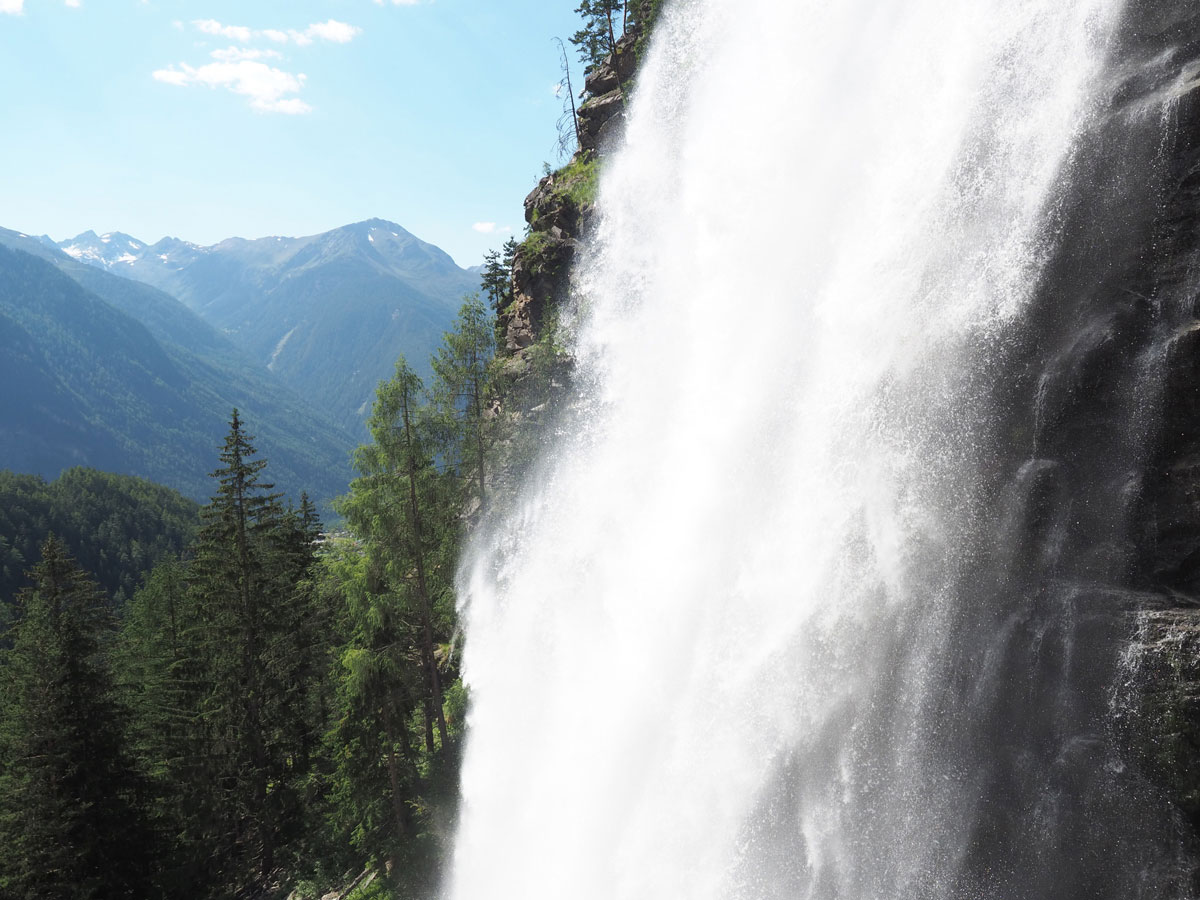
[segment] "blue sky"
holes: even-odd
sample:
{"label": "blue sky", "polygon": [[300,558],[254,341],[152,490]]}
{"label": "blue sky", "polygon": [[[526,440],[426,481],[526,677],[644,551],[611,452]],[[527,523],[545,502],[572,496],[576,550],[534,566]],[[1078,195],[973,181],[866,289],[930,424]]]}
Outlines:
{"label": "blue sky", "polygon": [[554,35],[565,38],[578,27],[574,0],[239,0],[0,0],[0,226],[62,239],[86,230],[120,230],[151,243],[166,234],[206,245],[230,236],[305,235],[376,216],[391,220],[450,253],[460,265],[471,265],[523,225],[521,201],[540,176],[543,162],[555,162],[555,124],[561,108],[552,91],[561,76]]}

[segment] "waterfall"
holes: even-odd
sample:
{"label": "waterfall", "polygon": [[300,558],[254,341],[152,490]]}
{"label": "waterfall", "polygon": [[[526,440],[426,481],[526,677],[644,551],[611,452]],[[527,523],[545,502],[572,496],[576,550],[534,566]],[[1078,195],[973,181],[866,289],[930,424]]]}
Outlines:
{"label": "waterfall", "polygon": [[[1131,555],[1120,534],[1136,498],[1122,487],[1141,457],[1141,395],[1126,389],[1105,413],[1125,424],[1100,446],[1063,418],[1079,397],[1080,359],[1109,332],[1069,329],[1067,244],[1092,208],[1079,199],[1109,99],[1125,5],[1117,0],[677,0],[666,9],[629,113],[625,145],[605,167],[597,230],[561,322],[577,363],[573,399],[515,507],[475,539],[461,577],[471,711],[450,895],[457,900],[1052,898],[1181,897],[1167,814],[1124,761],[1112,733],[1126,619],[1117,613]],[[1148,344],[1120,357],[1131,384],[1151,369]]]}

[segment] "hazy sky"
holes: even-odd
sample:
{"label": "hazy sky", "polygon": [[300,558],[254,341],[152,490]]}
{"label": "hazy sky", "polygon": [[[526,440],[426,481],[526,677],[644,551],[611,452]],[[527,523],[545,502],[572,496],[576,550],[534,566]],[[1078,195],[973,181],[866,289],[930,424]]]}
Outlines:
{"label": "hazy sky", "polygon": [[150,243],[167,234],[205,245],[229,236],[305,235],[378,215],[449,251],[460,265],[471,265],[523,225],[521,201],[540,175],[543,161],[555,162],[555,123],[561,107],[552,90],[561,77],[554,35],[565,38],[578,27],[571,0],[0,0],[0,226],[62,239],[86,230],[121,230]]}

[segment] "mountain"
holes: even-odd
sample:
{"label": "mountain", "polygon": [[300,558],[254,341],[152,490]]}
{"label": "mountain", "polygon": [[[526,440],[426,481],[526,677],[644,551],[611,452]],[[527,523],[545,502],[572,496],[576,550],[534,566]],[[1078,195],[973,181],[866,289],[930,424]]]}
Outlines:
{"label": "mountain", "polygon": [[119,232],[108,233],[98,236],[91,230],[77,236],[73,242],[66,242],[61,248],[65,253],[73,258],[106,268],[112,268],[115,264],[133,262],[145,249],[145,244]]}
{"label": "mountain", "polygon": [[[6,388],[0,395],[0,467],[51,476],[76,464],[141,476],[175,488],[197,500],[207,499],[214,487],[208,473],[214,469],[231,408],[239,406],[270,466],[270,477],[292,497],[305,490],[322,502],[344,491],[349,479],[348,455],[356,439],[327,421],[265,371],[258,370],[221,336],[164,293],[99,272],[86,274],[99,287],[96,291],[71,278],[69,258],[58,267],[48,259],[0,245],[0,381]],[[0,244],[35,240],[7,231],[0,233]],[[119,305],[142,312],[136,318]],[[43,255],[58,253],[41,244]]]}
{"label": "mountain", "polygon": [[138,281],[109,272],[110,267],[97,265],[95,256],[70,255],[60,248],[48,237],[35,237],[0,227],[0,244],[44,259],[97,296],[141,322],[158,340],[178,344],[200,355],[225,359],[235,367],[254,369],[262,368],[228,338],[175,298],[163,291]]}
{"label": "mountain", "polygon": [[478,273],[458,267],[448,254],[393,223],[376,218],[307,237],[232,238],[206,248],[170,237],[149,245],[118,232],[98,236],[88,231],[58,245],[80,263],[157,287],[180,300],[344,427],[360,431],[379,381],[391,375],[396,357],[402,352],[419,372],[427,375],[429,357],[452,322],[464,295],[479,289]]}

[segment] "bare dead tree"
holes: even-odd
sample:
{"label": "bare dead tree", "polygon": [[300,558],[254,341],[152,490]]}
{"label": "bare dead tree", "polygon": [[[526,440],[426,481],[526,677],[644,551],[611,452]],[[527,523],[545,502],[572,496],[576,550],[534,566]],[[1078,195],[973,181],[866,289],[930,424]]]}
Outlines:
{"label": "bare dead tree", "polygon": [[[563,110],[557,124],[558,137],[558,153],[560,158],[574,153],[579,147],[579,125],[574,93],[571,81],[568,56],[561,38],[553,37],[560,50],[560,69],[562,76],[559,86],[559,93],[565,85],[566,100],[563,104]],[[568,123],[571,128],[567,130]]]}

